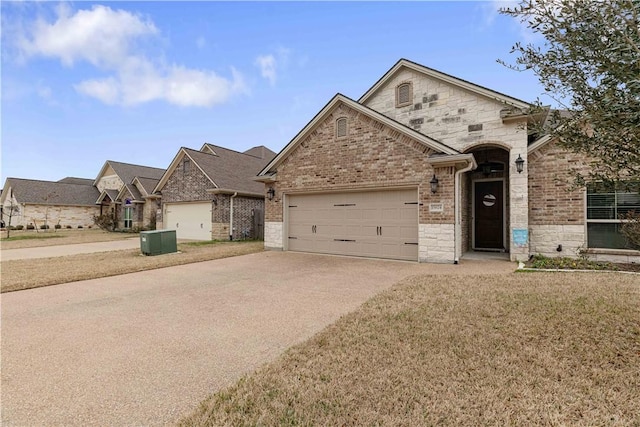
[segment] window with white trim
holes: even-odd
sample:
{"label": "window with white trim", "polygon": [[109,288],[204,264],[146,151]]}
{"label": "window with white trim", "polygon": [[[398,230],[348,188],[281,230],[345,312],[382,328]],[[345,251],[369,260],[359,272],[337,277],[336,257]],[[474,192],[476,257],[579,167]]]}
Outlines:
{"label": "window with white trim", "polygon": [[130,206],[128,206],[124,208],[124,216],[123,220],[124,224],[123,224],[125,229],[131,229],[132,227],[132,212],[133,208]]}
{"label": "window with white trim", "polygon": [[347,136],[347,119],[343,117],[336,120],[336,137],[343,137]]}
{"label": "window with white trim", "polygon": [[620,230],[624,221],[623,216],[632,211],[640,213],[640,183],[635,182],[631,183],[622,183],[615,187],[606,185],[601,183],[589,185],[587,189],[587,232],[588,248],[630,249],[631,247]]}
{"label": "window with white trim", "polygon": [[400,107],[412,104],[412,85],[410,82],[402,83],[396,87],[396,107]]}

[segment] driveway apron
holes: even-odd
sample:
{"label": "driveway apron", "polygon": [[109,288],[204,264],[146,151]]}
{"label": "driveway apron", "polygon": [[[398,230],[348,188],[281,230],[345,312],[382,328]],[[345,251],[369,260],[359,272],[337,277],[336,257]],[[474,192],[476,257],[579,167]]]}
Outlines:
{"label": "driveway apron", "polygon": [[[277,357],[287,348],[308,338],[376,294],[409,275],[446,271],[464,273],[465,266],[446,266],[278,252],[266,252],[251,255],[3,294],[2,303],[2,422],[4,426],[47,425],[159,425],[173,422],[193,410],[207,395],[233,383],[244,374]],[[513,264],[477,262],[486,271],[513,271]]]}

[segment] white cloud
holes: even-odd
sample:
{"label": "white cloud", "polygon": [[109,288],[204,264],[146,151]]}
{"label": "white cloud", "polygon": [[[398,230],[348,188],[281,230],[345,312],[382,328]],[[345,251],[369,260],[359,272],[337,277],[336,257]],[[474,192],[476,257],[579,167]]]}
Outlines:
{"label": "white cloud", "polygon": [[[521,3],[517,0],[493,0],[489,2],[482,2],[479,6],[482,12],[482,22],[481,29],[485,29],[492,26],[500,14],[499,10],[503,8],[514,8]],[[512,20],[510,27],[517,35],[519,39],[527,43],[534,43],[539,42],[544,38],[539,34],[534,32],[527,26],[526,22],[521,22],[516,18],[508,18]]]}
{"label": "white cloud", "polygon": [[261,76],[269,81],[272,87],[274,86],[278,77],[280,72],[286,70],[289,66],[292,51],[284,47],[280,46],[275,49],[275,53],[260,55],[255,59],[255,64],[260,70]]}
{"label": "white cloud", "polygon": [[277,78],[276,69],[276,58],[272,55],[261,55],[256,58],[255,64],[260,68],[262,77],[268,80],[272,86],[274,86]]}
{"label": "white cloud", "polygon": [[240,73],[232,68],[232,75],[231,79],[224,78],[211,71],[190,69],[179,65],[158,69],[149,62],[144,60],[131,60],[119,70],[117,78],[112,77],[98,80],[86,80],[75,86],[77,91],[84,94],[98,99],[107,104],[119,104],[127,106],[132,106],[158,100],[162,100],[181,107],[208,107],[226,102],[234,95],[248,92],[247,87]]}
{"label": "white cloud", "polygon": [[[59,59],[65,66],[72,66],[77,62],[84,61],[113,74],[103,78],[87,79],[73,85],[77,92],[94,98],[106,104],[132,106],[158,100],[182,107],[208,107],[228,101],[234,95],[248,93],[248,89],[241,74],[232,68],[230,77],[226,78],[208,70],[193,69],[182,65],[166,65],[159,59],[154,60],[146,57],[136,43],[140,38],[158,35],[159,31],[151,21],[124,10],[114,10],[105,6],[95,6],[89,10],[82,10],[72,13],[67,5],[58,8],[56,22],[50,23],[42,19],[37,20],[28,34],[20,40],[19,45],[23,57],[27,58],[39,56]],[[198,46],[204,46],[205,40],[201,37],[196,42]]]}
{"label": "white cloud", "polygon": [[103,79],[86,80],[74,86],[77,91],[86,95],[91,96],[101,101],[106,104],[113,105],[117,103],[119,99],[119,83],[115,78],[112,77]]}
{"label": "white cloud", "polygon": [[73,65],[75,61],[83,60],[97,66],[112,66],[127,56],[129,52],[133,41],[141,36],[158,34],[158,30],[153,23],[129,12],[121,10],[113,10],[109,7],[97,5],[90,10],[80,10],[72,15],[67,5],[58,8],[57,20],[51,24],[41,18],[36,21],[31,31],[31,37],[25,38],[20,42],[19,46],[26,57],[35,56],[53,57],[58,59],[67,66]]}

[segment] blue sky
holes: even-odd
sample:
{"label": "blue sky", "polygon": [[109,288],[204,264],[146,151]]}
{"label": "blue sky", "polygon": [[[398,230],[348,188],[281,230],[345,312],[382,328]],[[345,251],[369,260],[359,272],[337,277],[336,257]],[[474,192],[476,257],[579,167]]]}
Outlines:
{"label": "blue sky", "polygon": [[495,59],[515,60],[509,49],[516,42],[532,38],[519,23],[496,12],[500,2],[126,2],[2,2],[2,106],[1,116],[2,158],[0,178],[13,177],[54,180],[69,176],[95,178],[106,159],[166,168],[182,145],[198,149],[205,141],[240,151],[262,144],[279,152],[338,91],[356,100],[402,57],[530,102],[540,97],[543,102],[550,103],[534,74],[514,72],[497,63]]}

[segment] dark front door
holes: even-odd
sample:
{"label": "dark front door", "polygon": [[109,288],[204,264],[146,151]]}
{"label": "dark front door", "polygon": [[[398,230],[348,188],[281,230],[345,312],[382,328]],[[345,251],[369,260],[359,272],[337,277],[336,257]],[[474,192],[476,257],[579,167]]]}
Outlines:
{"label": "dark front door", "polygon": [[504,250],[503,237],[504,224],[503,205],[503,181],[482,181],[480,182],[475,182],[475,189],[474,193],[475,203],[474,223],[475,243],[475,249]]}

